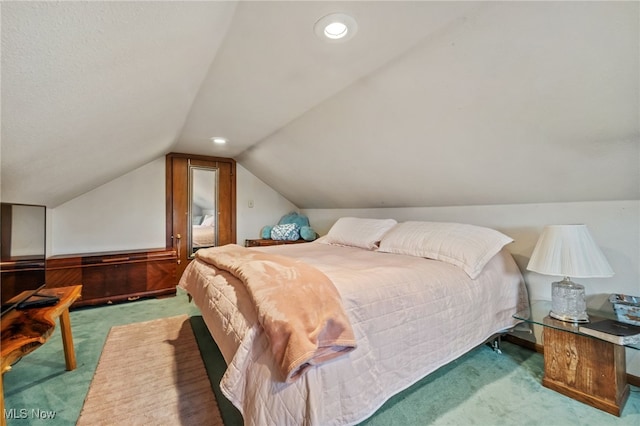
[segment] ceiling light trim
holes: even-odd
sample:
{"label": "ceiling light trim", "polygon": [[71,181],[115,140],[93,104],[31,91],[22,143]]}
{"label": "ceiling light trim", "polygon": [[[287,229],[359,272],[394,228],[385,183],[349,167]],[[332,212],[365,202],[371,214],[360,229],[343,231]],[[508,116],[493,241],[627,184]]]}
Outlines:
{"label": "ceiling light trim", "polygon": [[314,31],[317,37],[326,42],[335,43],[339,43],[347,41],[354,37],[357,32],[358,28],[356,20],[346,13],[338,12],[340,13],[332,13],[321,18],[314,24]]}

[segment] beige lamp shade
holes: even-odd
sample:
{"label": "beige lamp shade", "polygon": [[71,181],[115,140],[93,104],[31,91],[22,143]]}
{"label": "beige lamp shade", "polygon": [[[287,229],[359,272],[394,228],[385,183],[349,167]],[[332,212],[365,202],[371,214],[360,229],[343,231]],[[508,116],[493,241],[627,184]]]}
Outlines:
{"label": "beige lamp shade", "polygon": [[554,276],[563,276],[563,280],[552,283],[552,308],[549,314],[552,318],[572,322],[588,322],[585,289],[583,285],[572,282],[569,277],[578,278],[609,277],[615,274],[602,252],[596,244],[586,226],[581,225],[554,225],[546,226],[538,240],[526,269],[542,274]]}
{"label": "beige lamp shade", "polygon": [[550,225],[545,227],[532,253],[527,269],[545,275],[579,278],[612,277],[614,273],[603,253],[593,239],[585,224],[577,224],[575,225]]}

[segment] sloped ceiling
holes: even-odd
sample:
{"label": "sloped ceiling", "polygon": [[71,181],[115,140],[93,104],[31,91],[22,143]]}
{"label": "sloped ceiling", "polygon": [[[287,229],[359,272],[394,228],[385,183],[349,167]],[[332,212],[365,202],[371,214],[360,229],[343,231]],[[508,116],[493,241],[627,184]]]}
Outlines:
{"label": "sloped ceiling", "polygon": [[54,207],[138,167],[169,152],[177,140],[195,98],[230,25],[236,4],[227,2],[1,2],[2,20],[2,201],[42,204]]}
{"label": "sloped ceiling", "polygon": [[[627,199],[640,199],[640,134],[639,3],[633,2],[242,2],[178,2],[2,3],[2,200],[57,205],[170,151],[231,157],[301,208],[424,206]],[[321,16],[338,11],[350,13],[358,23],[358,34],[346,43],[327,43],[314,36],[313,25]],[[222,147],[211,144],[211,136],[225,136],[231,141]]]}

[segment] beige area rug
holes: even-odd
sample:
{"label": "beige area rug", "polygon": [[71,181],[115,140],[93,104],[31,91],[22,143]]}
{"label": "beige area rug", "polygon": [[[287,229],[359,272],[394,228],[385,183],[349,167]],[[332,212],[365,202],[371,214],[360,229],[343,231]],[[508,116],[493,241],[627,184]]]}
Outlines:
{"label": "beige area rug", "polygon": [[87,396],[77,424],[82,425],[224,425],[187,315],[145,322],[113,327],[109,333]]}

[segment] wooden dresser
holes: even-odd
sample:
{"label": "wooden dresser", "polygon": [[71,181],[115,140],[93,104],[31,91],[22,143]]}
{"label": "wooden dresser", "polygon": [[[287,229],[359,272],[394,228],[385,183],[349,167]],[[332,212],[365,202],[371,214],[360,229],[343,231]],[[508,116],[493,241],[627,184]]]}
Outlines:
{"label": "wooden dresser", "polygon": [[70,255],[60,255],[47,258],[46,263],[46,280],[48,288],[83,284],[82,297],[72,305],[75,307],[136,300],[143,297],[176,295],[176,252],[172,249],[162,249],[119,251]]}
{"label": "wooden dresser", "polygon": [[2,303],[4,304],[6,300],[26,290],[35,289],[45,282],[45,260],[44,255],[39,259],[13,259],[0,262],[0,281],[2,285]]}

